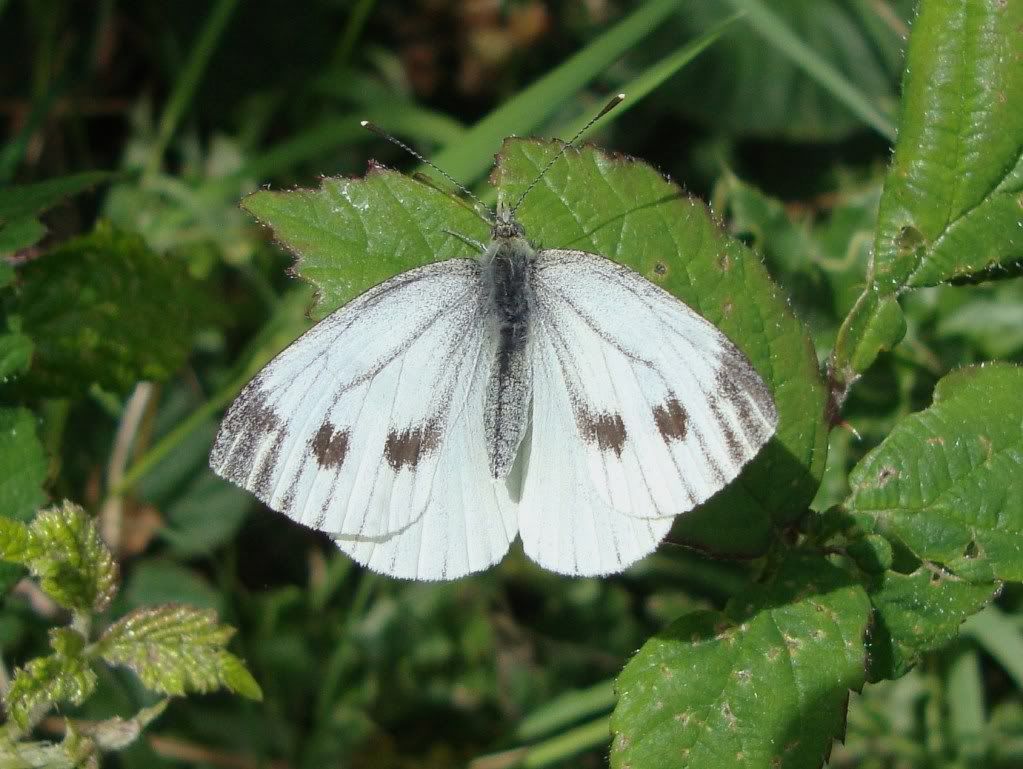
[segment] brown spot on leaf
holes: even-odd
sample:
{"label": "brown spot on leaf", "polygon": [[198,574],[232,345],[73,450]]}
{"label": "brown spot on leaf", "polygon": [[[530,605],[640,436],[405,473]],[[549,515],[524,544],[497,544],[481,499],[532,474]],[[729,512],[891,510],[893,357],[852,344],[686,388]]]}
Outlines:
{"label": "brown spot on leaf", "polygon": [[654,267],[654,271],[656,275],[661,276],[665,275],[668,271],[668,267],[664,262],[658,261]]}
{"label": "brown spot on leaf", "polygon": [[672,396],[662,404],[653,408],[653,417],[658,430],[665,442],[684,440],[687,432],[688,414],[676,398]]}
{"label": "brown spot on leaf", "polygon": [[326,421],[321,426],[313,438],[310,445],[320,467],[327,468],[337,468],[343,463],[349,448],[350,436],[347,430],[338,431],[331,422]]}
{"label": "brown spot on leaf", "polygon": [[579,411],[577,415],[577,426],[583,439],[590,443],[596,443],[601,451],[613,450],[617,457],[621,455],[627,435],[622,417],[618,414],[606,412],[595,414],[585,411]]}
{"label": "brown spot on leaf", "polygon": [[410,428],[399,432],[393,431],[389,432],[385,441],[384,451],[385,457],[392,468],[398,472],[403,466],[414,470],[424,455],[436,449],[439,444],[440,433],[435,424],[431,422],[415,428]]}
{"label": "brown spot on leaf", "polygon": [[898,472],[894,467],[886,466],[879,471],[877,478],[877,486],[880,488],[885,486],[893,478],[898,477]]}

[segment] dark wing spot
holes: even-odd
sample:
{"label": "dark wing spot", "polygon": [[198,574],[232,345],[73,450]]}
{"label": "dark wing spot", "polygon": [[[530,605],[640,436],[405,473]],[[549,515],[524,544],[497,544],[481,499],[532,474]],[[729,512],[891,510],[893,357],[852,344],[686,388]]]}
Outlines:
{"label": "dark wing spot", "polygon": [[332,423],[328,421],[323,423],[311,441],[310,446],[320,466],[326,468],[337,468],[343,463],[349,448],[349,432],[345,430],[338,431]]}
{"label": "dark wing spot", "polygon": [[411,428],[400,431],[390,431],[385,441],[384,452],[386,460],[395,471],[399,471],[403,467],[414,469],[418,464],[422,456],[437,448],[439,444],[440,434],[435,423],[431,422],[415,428]]}
{"label": "dark wing spot", "polygon": [[[251,488],[259,495],[265,495],[270,485],[270,480],[279,459],[281,448],[287,434],[279,417],[268,404],[268,394],[261,389],[258,376],[239,396],[227,414],[221,427],[221,434],[211,456],[211,462],[222,477],[245,486],[252,472],[256,471]],[[262,439],[268,435],[273,435],[273,444],[259,459],[259,466],[254,468]]]}
{"label": "dark wing spot", "polygon": [[654,407],[652,411],[655,424],[665,442],[680,441],[685,439],[687,432],[688,415],[685,410],[674,395],[662,404]]}
{"label": "dark wing spot", "polygon": [[601,451],[613,450],[617,456],[621,455],[627,435],[621,415],[607,412],[594,414],[584,410],[577,412],[577,425],[580,433],[584,440],[590,443],[596,443]]}

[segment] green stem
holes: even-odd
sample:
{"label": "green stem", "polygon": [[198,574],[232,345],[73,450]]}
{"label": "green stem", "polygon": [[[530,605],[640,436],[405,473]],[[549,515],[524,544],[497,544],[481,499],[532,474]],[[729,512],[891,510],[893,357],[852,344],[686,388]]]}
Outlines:
{"label": "green stem", "polygon": [[198,88],[205,70],[221,36],[239,0],[218,0],[207,19],[179,77],[176,82],[159,121],[156,139],[151,149],[145,170],[146,177],[154,176],[160,169],[163,155],[179,124]]}

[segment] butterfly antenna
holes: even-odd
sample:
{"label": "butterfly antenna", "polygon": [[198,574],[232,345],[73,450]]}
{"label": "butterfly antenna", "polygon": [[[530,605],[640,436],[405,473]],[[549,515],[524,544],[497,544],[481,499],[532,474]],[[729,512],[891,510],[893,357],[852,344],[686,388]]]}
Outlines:
{"label": "butterfly antenna", "polygon": [[547,164],[521,195],[511,210],[513,214],[519,207],[525,198],[557,161],[600,119],[624,101],[625,93],[619,93],[608,102],[598,113],[579,130],[571,140],[563,144],[561,149]]}
{"label": "butterfly antenna", "polygon": [[[435,164],[414,149],[370,121],[364,120],[359,124],[364,128],[399,147],[422,163],[433,169],[454,186],[474,201],[474,210],[487,222],[493,224],[493,217],[488,206],[472,192]],[[481,210],[486,212],[485,216],[480,213]]]}

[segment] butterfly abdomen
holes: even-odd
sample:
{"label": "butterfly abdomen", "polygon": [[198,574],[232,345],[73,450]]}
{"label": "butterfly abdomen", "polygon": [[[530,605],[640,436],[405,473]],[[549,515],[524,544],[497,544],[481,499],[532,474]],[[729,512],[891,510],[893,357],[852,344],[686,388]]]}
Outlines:
{"label": "butterfly abdomen", "polygon": [[524,238],[518,237],[496,237],[483,257],[483,278],[488,298],[489,326],[493,339],[494,363],[487,391],[487,406],[484,412],[491,475],[496,479],[505,477],[510,470],[527,425],[532,385],[528,351],[529,347],[532,304],[531,274],[535,253]]}

